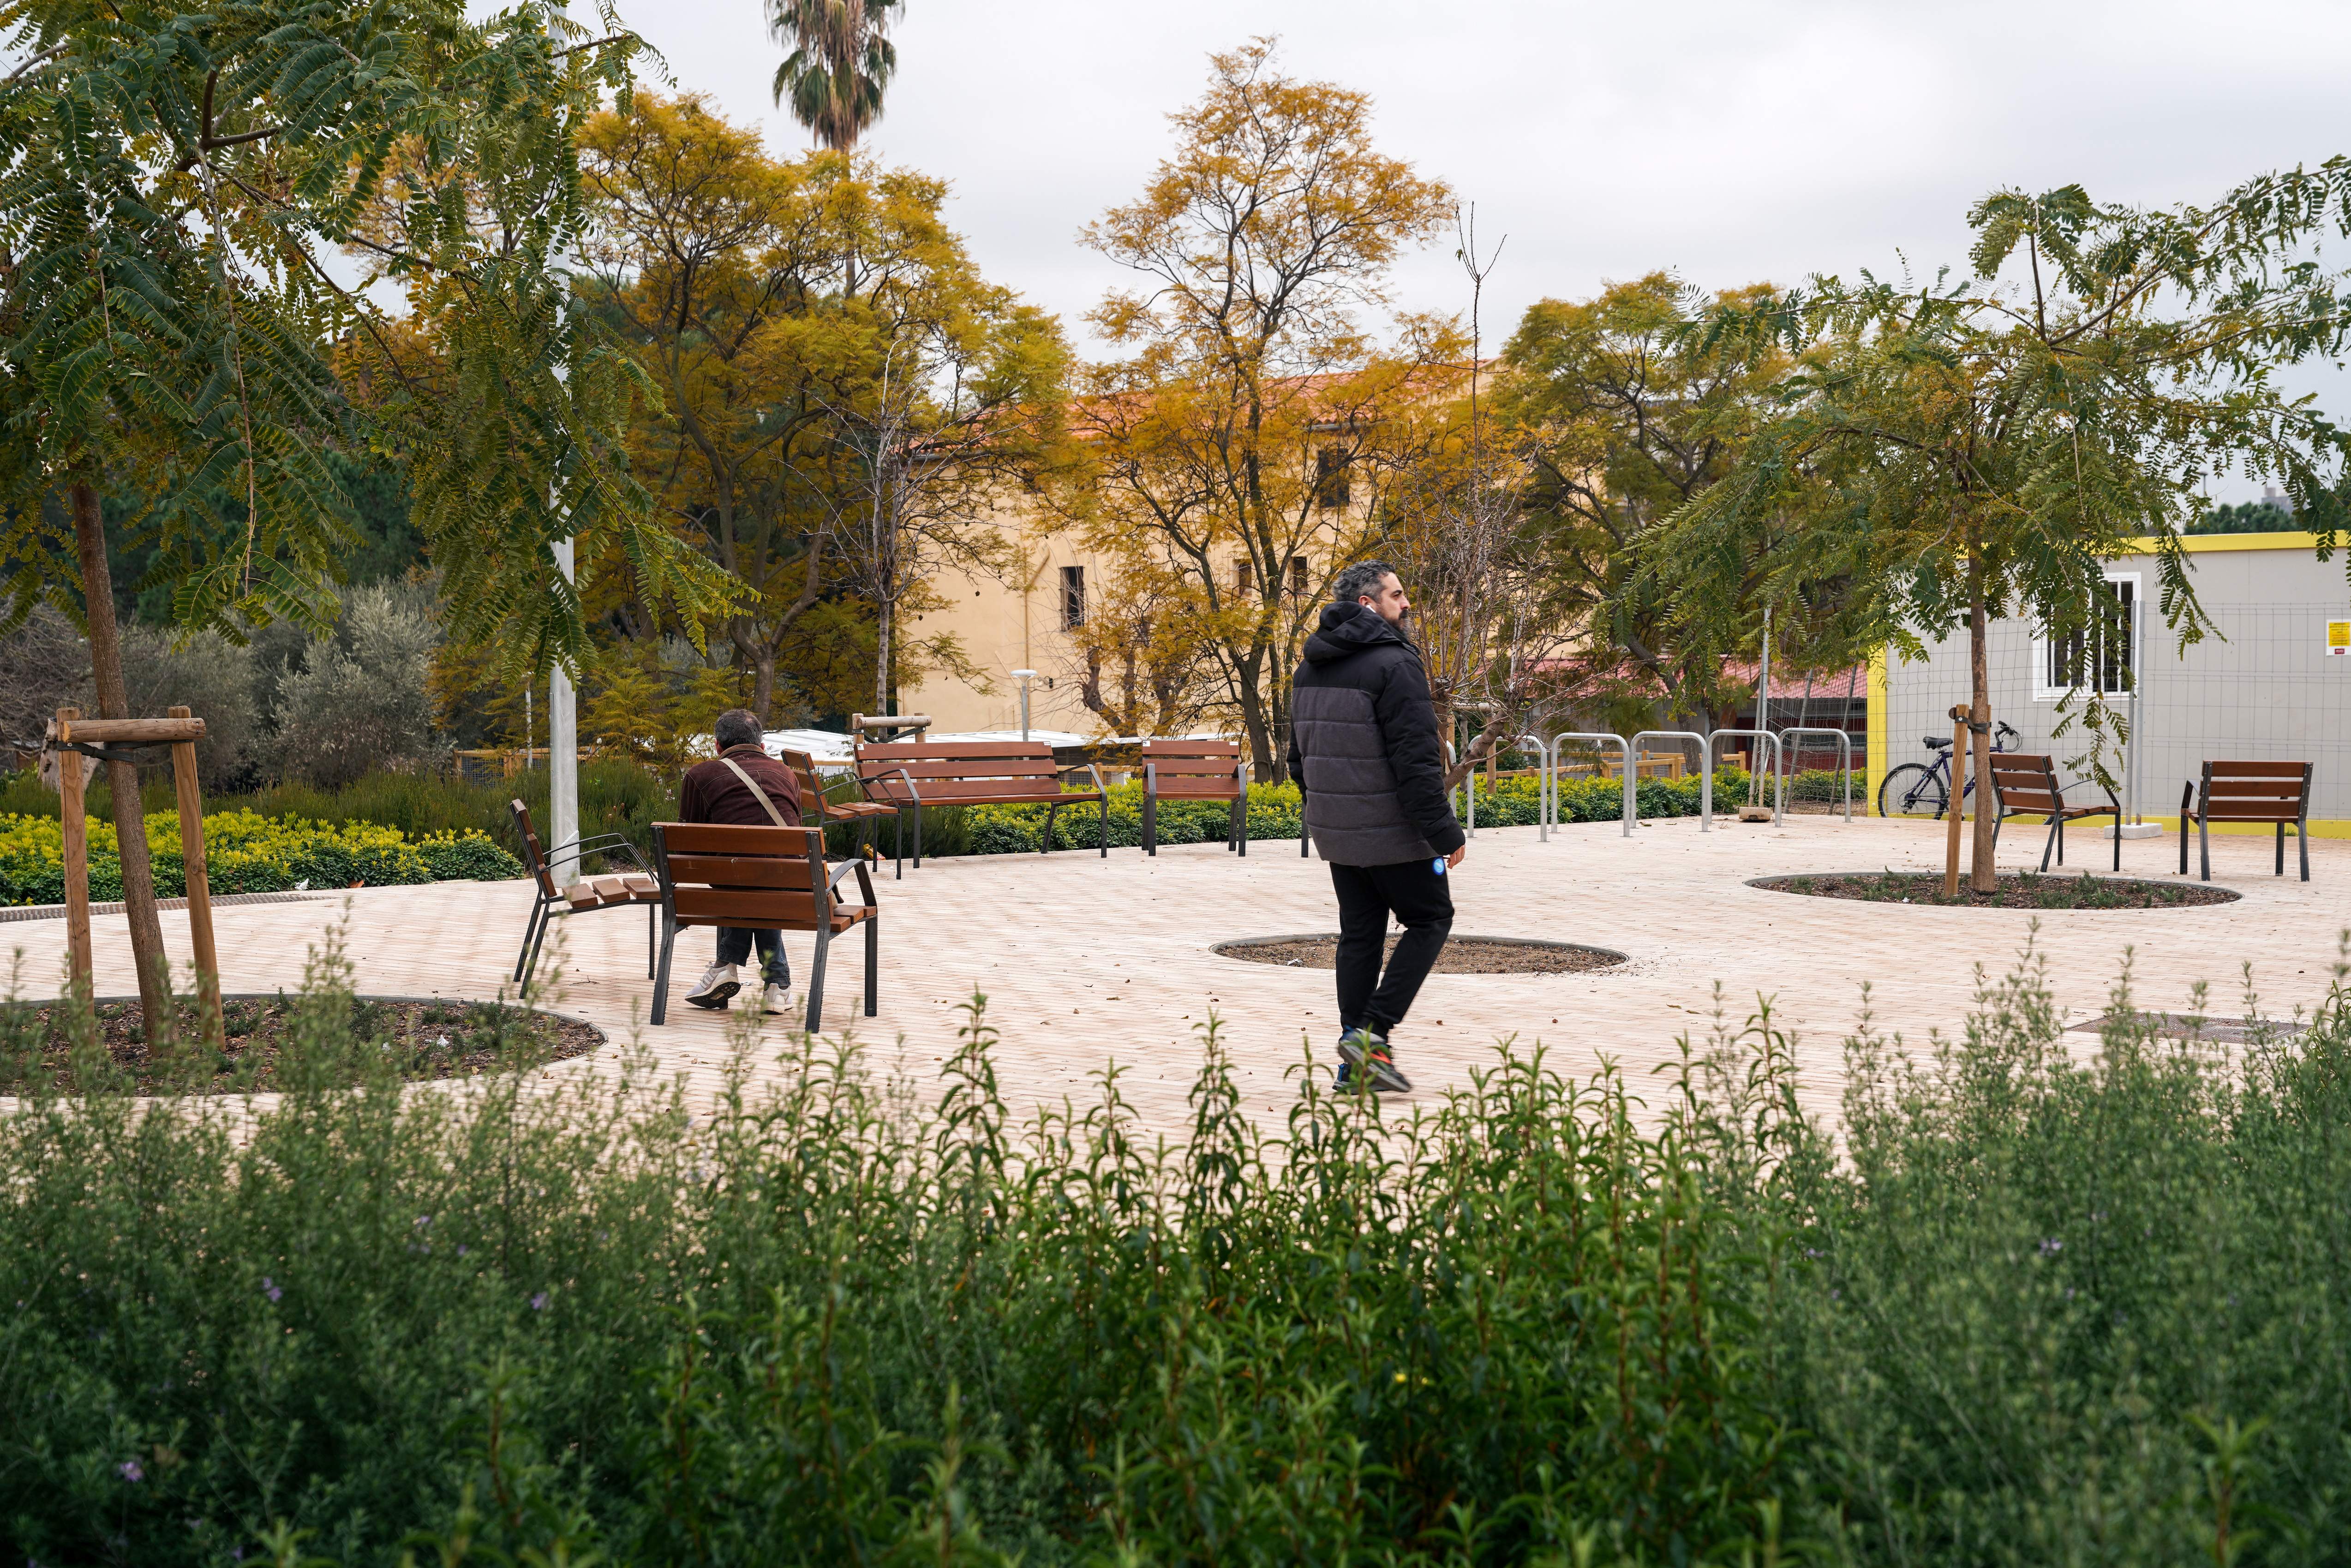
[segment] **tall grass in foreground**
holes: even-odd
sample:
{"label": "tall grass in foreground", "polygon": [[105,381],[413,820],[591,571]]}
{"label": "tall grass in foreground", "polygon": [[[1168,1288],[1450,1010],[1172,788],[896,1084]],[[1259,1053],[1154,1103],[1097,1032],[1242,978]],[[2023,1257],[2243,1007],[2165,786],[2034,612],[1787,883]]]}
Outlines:
{"label": "tall grass in foreground", "polygon": [[[982,1002],[936,1085],[887,1080],[846,1043],[803,1039],[755,1091],[748,1043],[715,1116],[625,1055],[598,1095],[509,1078],[452,1092],[298,1091],[242,1129],[197,1100],[163,1115],[109,1096],[33,1105],[0,1126],[0,1534],[40,1563],[311,1561],[737,1563],[2339,1563],[2351,1461],[2351,1039],[2339,978],[2316,1030],[2227,1056],[2118,1026],[2076,1064],[2031,956],[1916,1062],[1865,1028],[1854,1039],[1842,1145],[1797,1112],[1789,1047],[1766,1013],[1692,1044],[1654,1085],[1567,1077],[1555,1056],[1506,1042],[1468,1089],[1413,1109],[1331,1097],[1303,1065],[1287,1120],[1264,1132],[1243,1112],[1217,1030],[1206,1030],[1183,1147],[1145,1140],[1111,1071],[1092,1101],[1017,1122],[997,1090]],[[349,1016],[330,965],[315,981],[321,1030]]]}

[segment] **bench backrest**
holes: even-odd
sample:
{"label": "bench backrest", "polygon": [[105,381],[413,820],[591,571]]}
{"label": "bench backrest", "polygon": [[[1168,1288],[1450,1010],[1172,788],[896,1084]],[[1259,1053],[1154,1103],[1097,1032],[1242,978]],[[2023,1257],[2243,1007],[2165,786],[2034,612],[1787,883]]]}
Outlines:
{"label": "bench backrest", "polygon": [[1238,792],[1238,772],[1242,759],[1239,742],[1228,741],[1165,738],[1146,739],[1141,750],[1141,762],[1149,768],[1161,793],[1200,794],[1217,792],[1230,795]]}
{"label": "bench backrest", "polygon": [[524,847],[526,867],[545,898],[553,898],[559,897],[542,846],[527,807],[520,799],[510,799],[510,807]]}
{"label": "bench backrest", "polygon": [[831,913],[832,904],[820,830],[810,828],[656,822],[653,826],[656,866],[663,898],[679,925],[722,925],[758,929],[810,929]]}
{"label": "bench backrest", "polygon": [[824,794],[824,782],[819,775],[812,755],[805,752],[780,749],[776,754],[777,760],[794,772],[799,784],[804,815],[810,820],[820,818],[831,803]]}
{"label": "bench backrest", "polygon": [[2212,761],[2204,763],[2199,806],[2200,813],[2211,821],[2299,822],[2306,812],[2308,790],[2314,769],[2314,763],[2247,761]]}
{"label": "bench backrest", "polygon": [[2050,814],[2063,809],[2064,804],[2053,756],[2045,754],[1995,753],[1991,757],[1991,777],[1999,805],[2002,813]]}
{"label": "bench backrest", "polygon": [[861,744],[855,748],[855,763],[860,779],[885,795],[903,797],[904,779],[910,779],[925,803],[986,798],[1003,794],[1050,794],[1059,792],[1061,773],[1050,746],[1042,742],[916,742]]}

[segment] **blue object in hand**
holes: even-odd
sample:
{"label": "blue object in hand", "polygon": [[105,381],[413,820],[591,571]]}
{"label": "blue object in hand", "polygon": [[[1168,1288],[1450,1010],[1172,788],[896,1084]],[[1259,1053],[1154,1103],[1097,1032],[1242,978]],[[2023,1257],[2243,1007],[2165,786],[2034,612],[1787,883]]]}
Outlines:
{"label": "blue object in hand", "polygon": [[1447,864],[1445,859],[1440,857],[1432,860],[1432,874],[1442,877],[1447,874]]}

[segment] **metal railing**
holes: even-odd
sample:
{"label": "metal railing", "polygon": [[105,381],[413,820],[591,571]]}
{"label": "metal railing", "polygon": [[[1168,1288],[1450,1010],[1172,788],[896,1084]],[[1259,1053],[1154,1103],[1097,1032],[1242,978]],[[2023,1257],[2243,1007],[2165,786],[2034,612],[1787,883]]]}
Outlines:
{"label": "metal railing", "polygon": [[1623,753],[1625,775],[1627,781],[1625,795],[1623,836],[1631,836],[1635,824],[1635,804],[1632,781],[1636,771],[1631,743],[1623,736],[1611,732],[1566,732],[1553,736],[1550,756],[1551,778],[1548,806],[1553,826],[1559,826],[1560,790],[1559,780],[1566,742],[1576,742],[1615,744]]}
{"label": "metal railing", "polygon": [[1830,735],[1837,739],[1839,753],[1839,772],[1842,776],[1844,797],[1844,822],[1852,822],[1852,753],[1850,735],[1844,730],[1832,727],[1792,726],[1779,731],[1780,787],[1775,802],[1774,825],[1781,821],[1781,805],[1788,796],[1795,769],[1793,764],[1799,749],[1789,743],[1789,737],[1811,735]]}
{"label": "metal railing", "polygon": [[[1708,736],[1690,732],[1650,731],[1636,733],[1631,740],[1635,752],[1648,739],[1687,740],[1698,745],[1701,763],[1701,832],[1710,832],[1713,762],[1713,749]],[[1628,754],[1626,793],[1627,821],[1634,820],[1635,784],[1632,777],[1635,768]]]}

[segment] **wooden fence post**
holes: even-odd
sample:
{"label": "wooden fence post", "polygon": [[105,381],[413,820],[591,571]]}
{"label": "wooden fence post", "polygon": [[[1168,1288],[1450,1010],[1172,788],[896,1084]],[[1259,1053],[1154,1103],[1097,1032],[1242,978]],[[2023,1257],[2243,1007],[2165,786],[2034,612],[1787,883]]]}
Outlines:
{"label": "wooden fence post", "polygon": [[[225,1036],[218,964],[210,900],[196,753],[193,741],[176,741],[172,743],[172,770],[181,831],[186,897],[199,994],[199,1030],[215,1051],[225,1050]],[[191,718],[191,709],[175,705],[167,711],[172,719]]]}
{"label": "wooden fence post", "polygon": [[[88,877],[87,821],[84,799],[84,772],[80,753],[61,750],[57,753],[68,940],[70,978],[85,996],[92,993],[94,988],[90,906]],[[60,708],[51,730],[52,738],[61,742],[71,740],[70,724],[80,717],[78,707]]]}
{"label": "wooden fence post", "polygon": [[1957,897],[1959,876],[1962,810],[1967,775],[1970,708],[1956,705],[1949,711],[1954,724],[1947,807],[1947,860],[1943,897],[1949,899]]}

